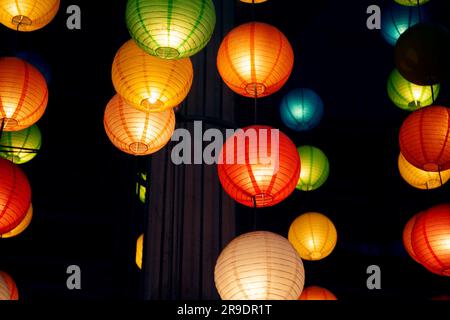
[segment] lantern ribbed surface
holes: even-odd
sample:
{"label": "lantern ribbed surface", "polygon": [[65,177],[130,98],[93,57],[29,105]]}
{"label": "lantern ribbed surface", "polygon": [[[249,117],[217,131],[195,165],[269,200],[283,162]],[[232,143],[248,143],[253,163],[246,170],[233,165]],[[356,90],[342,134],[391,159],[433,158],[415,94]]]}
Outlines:
{"label": "lantern ribbed surface", "polygon": [[257,22],[253,22],[244,24],[234,29],[224,38],[219,50],[217,60],[217,64],[220,75],[228,87],[236,93],[245,97],[258,98],[268,96],[276,92],[284,86],[291,74],[294,62],[294,54],[291,46],[287,38],[276,28],[268,24]]}
{"label": "lantern ribbed surface", "polygon": [[450,204],[446,204],[438,205],[421,213],[417,218],[412,231],[411,243],[418,262],[422,264],[425,268],[437,274],[444,276],[450,276]]}
{"label": "lantern ribbed surface", "polygon": [[6,57],[8,58],[0,58],[0,124],[3,118],[5,131],[17,131],[25,129],[37,122],[42,116],[46,109],[48,101],[48,91],[46,82],[44,77],[38,70],[28,63],[17,58]]}
{"label": "lantern ribbed surface", "polygon": [[27,32],[30,31],[34,31],[42,28],[49,24],[54,18],[59,10],[60,0],[0,0],[0,22],[7,27],[14,30]]}
{"label": "lantern ribbed surface", "polygon": [[404,228],[402,238],[404,247],[406,251],[413,260],[419,263],[420,263],[417,258],[412,246],[412,232],[418,216],[420,215],[420,213],[415,215],[407,222],[407,223]]}
{"label": "lantern ribbed surface", "polygon": [[120,48],[115,57],[112,68],[112,78],[115,89],[124,99],[138,109],[145,111],[159,112],[176,107],[185,99],[189,92],[193,81],[193,67],[189,58],[177,60],[166,60],[151,56],[142,50],[130,39]]}
{"label": "lantern ribbed surface", "polygon": [[312,212],[310,213],[306,213],[300,216],[291,224],[288,235],[288,239],[297,251],[302,259],[309,260],[320,260],[331,254],[335,247],[337,242],[337,232],[335,227],[331,220],[324,215],[319,213]]}
{"label": "lantern ribbed surface", "polygon": [[110,140],[117,148],[126,153],[138,156],[148,155],[156,152],[163,148],[170,140],[173,134],[175,127],[175,115],[173,110],[168,110],[161,112],[146,112],[138,110],[126,102],[117,94],[107,105],[104,116],[104,124],[105,130]]}
{"label": "lantern ribbed surface", "polygon": [[8,232],[4,234],[0,234],[0,238],[10,238],[15,237],[23,233],[29,226],[32,220],[33,216],[33,208],[31,204],[29,208],[25,217],[20,223],[19,225],[9,232]]}
{"label": "lantern ribbed surface", "polygon": [[13,132],[3,132],[0,139],[0,157],[11,161],[16,164],[23,164],[28,162],[35,158],[37,154],[41,147],[42,140],[41,133],[39,129],[36,125],[34,125],[24,130]]}
{"label": "lantern ribbed surface", "polygon": [[245,234],[238,237],[229,243],[220,255],[216,263],[214,275],[216,288],[222,300],[297,300],[303,289],[305,277],[305,273],[302,261],[295,250],[286,239],[279,235],[269,232],[258,231]]}
{"label": "lantern ribbed surface", "polygon": [[406,160],[402,154],[400,154],[398,161],[399,172],[404,180],[410,185],[418,189],[425,190],[429,190],[439,188],[450,180],[450,170],[439,172],[428,172],[417,168],[412,165]]}
{"label": "lantern ribbed surface", "polygon": [[0,301],[18,300],[19,298],[18,290],[16,285],[14,281],[9,275],[4,272],[0,271]]}
{"label": "lantern ribbed surface", "polygon": [[219,158],[224,160],[218,163],[218,174],[223,188],[234,200],[246,206],[253,207],[263,207],[274,206],[288,197],[295,189],[300,173],[300,159],[296,148],[292,141],[284,134],[278,130],[267,126],[250,126],[238,131],[224,143]]}
{"label": "lantern ribbed surface", "polygon": [[428,106],[434,103],[438,96],[440,91],[440,85],[438,84],[434,85],[432,90],[431,86],[420,86],[412,83],[407,80],[399,73],[397,69],[394,69],[388,80],[387,89],[388,95],[391,101],[399,108],[409,111],[414,111],[423,107]]}
{"label": "lantern ribbed surface", "polygon": [[213,33],[216,21],[215,8],[212,0],[128,0],[126,11],[126,22],[131,36],[138,45],[140,47],[149,54],[155,56],[165,59],[176,59],[189,57],[201,51],[208,43]]}
{"label": "lantern ribbed surface", "polygon": [[300,297],[299,296],[299,300],[317,300],[321,301],[330,300],[337,300],[336,296],[333,293],[326,289],[318,286],[311,286],[304,289]]}
{"label": "lantern ribbed surface", "polygon": [[31,204],[31,189],[27,178],[20,168],[9,161],[4,159],[0,159],[0,234],[6,233],[17,227],[24,218]]}
{"label": "lantern ribbed surface", "polygon": [[399,140],[401,152],[407,161],[414,166],[422,170],[436,172],[450,169],[450,109],[442,106],[432,106],[417,110],[406,119],[401,127]]}
{"label": "lantern ribbed surface", "polygon": [[139,269],[142,269],[143,253],[143,248],[144,234],[140,235],[136,243],[136,255],[135,262]]}
{"label": "lantern ribbed surface", "polygon": [[393,0],[397,3],[404,6],[415,6],[424,4],[430,1],[431,0]]}
{"label": "lantern ribbed surface", "polygon": [[416,24],[420,22],[420,18],[424,19],[425,13],[422,9],[419,17],[419,11],[417,7],[411,7],[403,6],[396,4],[392,3],[388,8],[383,9],[381,19],[381,33],[383,37],[390,45],[394,46],[399,38],[407,29]]}
{"label": "lantern ribbed surface", "polygon": [[328,178],[330,170],[329,162],[327,156],[319,149],[315,147],[311,146],[303,146],[298,148],[298,152],[301,160],[301,171],[299,179],[297,185],[297,189],[304,191],[311,191],[316,190],[324,184]]}

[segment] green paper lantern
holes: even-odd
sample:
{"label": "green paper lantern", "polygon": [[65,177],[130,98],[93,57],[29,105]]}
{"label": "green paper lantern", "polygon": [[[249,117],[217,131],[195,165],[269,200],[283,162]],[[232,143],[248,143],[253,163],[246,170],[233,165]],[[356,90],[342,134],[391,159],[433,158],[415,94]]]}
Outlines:
{"label": "green paper lantern", "polygon": [[397,3],[404,6],[415,6],[424,4],[430,1],[431,0],[393,0]]}
{"label": "green paper lantern", "polygon": [[32,160],[37,154],[41,147],[42,139],[41,133],[39,129],[36,125],[34,125],[24,130],[13,132],[4,132],[1,134],[0,145],[0,157],[11,161],[16,164],[23,164],[28,162]]}
{"label": "green paper lantern", "polygon": [[413,111],[433,104],[437,97],[440,91],[440,85],[436,84],[432,86],[420,86],[410,82],[403,77],[397,69],[394,69],[389,77],[387,87],[388,95],[392,102],[399,108],[409,111]]}
{"label": "green paper lantern", "polygon": [[304,191],[311,191],[316,190],[322,186],[326,181],[328,179],[330,170],[329,161],[326,155],[319,149],[315,147],[311,146],[303,146],[298,148],[298,152],[300,157],[301,163],[301,171],[298,183],[297,184],[297,189]]}
{"label": "green paper lantern", "polygon": [[189,57],[201,51],[208,43],[213,33],[216,21],[215,9],[212,0],[129,0],[127,4],[126,15],[126,22],[131,36],[142,49],[151,55],[166,59],[179,59]]}
{"label": "green paper lantern", "polygon": [[144,205],[146,201],[146,194],[147,186],[146,188],[147,182],[147,174],[145,173],[141,173],[140,175],[139,173],[138,181],[136,185],[136,194],[139,198],[140,202],[141,201]]}

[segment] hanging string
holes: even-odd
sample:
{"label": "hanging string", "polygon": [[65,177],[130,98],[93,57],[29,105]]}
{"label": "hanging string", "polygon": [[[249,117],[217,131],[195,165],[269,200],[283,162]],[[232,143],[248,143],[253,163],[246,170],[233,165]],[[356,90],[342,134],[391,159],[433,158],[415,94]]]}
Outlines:
{"label": "hanging string", "polygon": [[1,118],[0,129],[0,140],[1,140],[5,126],[5,122],[6,122],[4,118]]}
{"label": "hanging string", "polygon": [[433,103],[435,102],[435,98],[434,87],[435,86],[431,85],[432,100],[432,104]]}

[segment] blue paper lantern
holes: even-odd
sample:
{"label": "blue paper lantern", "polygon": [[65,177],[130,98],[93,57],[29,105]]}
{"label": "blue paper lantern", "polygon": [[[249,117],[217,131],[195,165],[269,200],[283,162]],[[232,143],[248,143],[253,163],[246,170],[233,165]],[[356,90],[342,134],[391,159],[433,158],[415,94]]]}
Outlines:
{"label": "blue paper lantern", "polygon": [[281,118],[284,124],[291,129],[298,131],[307,131],[316,127],[320,122],[323,116],[324,110],[323,100],[313,91],[305,88],[300,89],[295,89],[289,92],[283,99],[281,103],[280,110]]}
{"label": "blue paper lantern", "polygon": [[416,24],[425,19],[425,11],[422,6],[420,8],[408,6],[404,6],[393,3],[390,6],[382,11],[382,24],[381,33],[383,37],[390,45],[394,46],[401,35],[412,26]]}

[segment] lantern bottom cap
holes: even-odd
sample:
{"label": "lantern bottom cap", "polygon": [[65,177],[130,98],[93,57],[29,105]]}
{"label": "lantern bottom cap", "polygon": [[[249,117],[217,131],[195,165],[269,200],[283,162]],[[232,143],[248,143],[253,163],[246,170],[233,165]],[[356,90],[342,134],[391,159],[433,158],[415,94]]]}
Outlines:
{"label": "lantern bottom cap", "polygon": [[164,103],[161,100],[157,99],[148,98],[141,101],[141,107],[148,111],[162,111],[160,110],[164,107]]}
{"label": "lantern bottom cap", "polygon": [[175,59],[179,57],[180,55],[179,51],[177,49],[170,47],[160,47],[155,50],[156,55],[161,58],[166,59]]}
{"label": "lantern bottom cap", "polygon": [[265,93],[266,91],[266,86],[262,83],[253,82],[246,85],[245,89],[247,93],[248,94],[252,96],[257,97]]}
{"label": "lantern bottom cap", "polygon": [[253,201],[254,201],[254,205],[256,205],[256,207],[264,207],[269,205],[273,202],[273,198],[270,194],[266,194],[262,193],[263,194],[259,194],[255,195]]}
{"label": "lantern bottom cap", "polygon": [[137,155],[146,153],[148,150],[149,149],[147,144],[140,142],[136,142],[129,145],[129,147],[130,151]]}
{"label": "lantern bottom cap", "polygon": [[32,25],[32,21],[29,17],[22,15],[17,15],[12,18],[12,24],[19,27],[21,25],[25,25],[29,26]]}
{"label": "lantern bottom cap", "polygon": [[1,126],[3,120],[3,129],[4,131],[8,131],[13,127],[17,126],[19,124],[17,120],[10,118],[2,118],[4,119],[0,119],[0,126]]}
{"label": "lantern bottom cap", "polygon": [[434,163],[428,163],[424,165],[423,164],[423,168],[425,171],[432,172],[439,172],[440,170],[440,166],[438,164]]}
{"label": "lantern bottom cap", "polygon": [[422,107],[421,103],[422,102],[418,101],[414,100],[416,101],[411,101],[408,105],[409,108],[417,109],[421,107]]}

